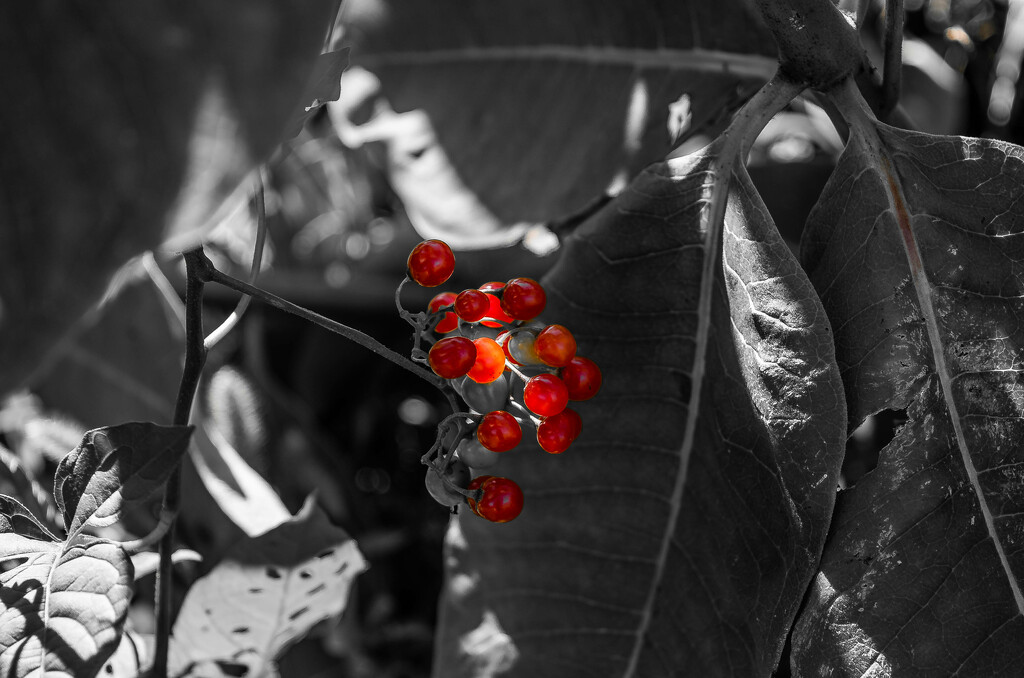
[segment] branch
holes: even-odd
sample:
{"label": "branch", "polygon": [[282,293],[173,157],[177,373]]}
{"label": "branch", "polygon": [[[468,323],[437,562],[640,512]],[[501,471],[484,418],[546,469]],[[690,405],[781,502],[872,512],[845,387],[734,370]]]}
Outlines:
{"label": "branch", "polygon": [[[177,397],[173,425],[187,425],[206,356],[203,334],[202,319],[203,292],[205,281],[202,275],[204,261],[208,261],[200,247],[184,254],[186,266],[186,288],[185,309],[186,345],[184,367]],[[172,516],[165,532],[160,539],[155,603],[156,613],[156,634],[153,666],[149,675],[155,678],[165,678],[167,674],[167,664],[171,624],[172,588],[172,558],[174,531],[174,519],[179,511],[181,475],[179,463],[169,478],[164,493],[162,513]]]}
{"label": "branch", "polygon": [[886,0],[884,47],[884,64],[880,112],[886,119],[896,106],[899,100],[901,85],[902,51],[903,33],[905,17],[904,12],[904,0]]}

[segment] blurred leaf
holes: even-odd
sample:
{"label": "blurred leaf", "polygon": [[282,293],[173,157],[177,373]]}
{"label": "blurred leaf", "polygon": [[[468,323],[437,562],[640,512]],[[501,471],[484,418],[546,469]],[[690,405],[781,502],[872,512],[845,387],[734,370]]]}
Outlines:
{"label": "blurred leaf", "polygon": [[155,424],[134,422],[88,431],[80,445],[62,460],[56,471],[54,496],[63,514],[65,527],[70,539],[87,525],[103,527],[117,522],[124,513],[131,511],[160,491],[185,452],[193,429],[185,426],[160,426]]}
{"label": "blurred leaf", "polygon": [[[190,589],[174,626],[170,671],[172,675],[215,675],[208,670],[213,663],[238,668],[232,675],[261,676],[277,674],[273,662],[287,647],[301,638],[318,622],[341,613],[345,608],[352,580],[367,567],[355,543],[344,531],[330,523],[311,497],[296,516],[263,535],[241,541],[228,551],[223,561]],[[207,666],[197,673],[194,665]]]}
{"label": "blurred leaf", "polygon": [[54,527],[60,524],[57,508],[53,500],[47,492],[27,471],[19,459],[0,444],[0,471],[7,479],[19,502],[27,506],[25,510],[30,516],[40,516]]}
{"label": "blurred leaf", "polygon": [[596,398],[578,405],[584,432],[566,453],[551,457],[532,446],[503,457],[494,472],[520,482],[526,496],[523,514],[510,524],[493,525],[463,510],[447,535],[449,566],[435,676],[492,676],[507,670],[516,676],[771,676],[822,548],[834,499],[846,431],[842,386],[833,360],[830,328],[811,285],[780,236],[741,166],[723,168],[734,177],[723,225],[708,223],[709,204],[724,180],[713,172],[721,139],[704,151],[649,168],[620,196],[568,237],[560,261],[545,279],[549,302],[544,321],[563,323],[577,336],[579,353],[598,362],[605,382]]}
{"label": "blurred leaf", "polygon": [[301,106],[294,112],[286,127],[285,139],[289,139],[297,135],[303,126],[320,107],[328,102],[337,100],[341,92],[341,78],[349,62],[349,48],[344,48],[319,55],[313,67],[313,71],[301,99]]}
{"label": "blurred leaf", "polygon": [[190,455],[201,481],[222,511],[251,538],[260,535],[292,518],[290,514],[277,494],[264,478],[249,465],[208,420],[202,420],[198,427],[194,445],[190,447]]}
{"label": "blurred leaf", "polygon": [[14,498],[4,495],[0,495],[0,534],[15,533],[37,540],[46,541],[60,541],[57,537],[50,532],[23,504]]}
{"label": "blurred leaf", "polygon": [[270,0],[172,3],[160,0],[4,3],[0,12],[0,58],[6,101],[0,113],[0,222],[0,393],[22,384],[56,342],[99,297],[113,272],[131,257],[174,235],[170,248],[179,250],[197,241],[242,179],[278,146],[317,57],[337,0],[284,4]]}
{"label": "blurred leaf", "polygon": [[125,629],[121,637],[120,643],[114,653],[104,666],[103,675],[107,678],[140,678],[151,665],[152,657],[145,639],[139,634]]}
{"label": "blurred leaf", "polygon": [[850,407],[850,428],[879,409],[907,409],[908,421],[881,453],[878,467],[841,495],[821,567],[793,637],[794,676],[817,676],[826,664],[834,676],[882,675],[983,677],[1018,674],[1024,646],[1024,447],[1024,377],[1024,214],[1020,202],[1024,173],[1024,149],[1004,142],[913,133],[878,124],[859,104],[859,96],[846,92],[837,98],[852,128],[849,144],[809,221],[802,255],[835,329],[836,349]]}
{"label": "blurred leaf", "polygon": [[112,543],[87,537],[69,545],[12,532],[0,533],[0,559],[5,569],[0,575],[0,671],[4,676],[25,677],[38,675],[89,678],[94,677],[118,646],[132,591],[131,565],[124,551]]}
{"label": "blurred leaf", "polygon": [[261,472],[265,472],[267,467],[266,449],[267,439],[265,416],[260,398],[253,384],[243,372],[233,366],[225,365],[210,376],[204,399],[206,403],[206,423],[216,428],[225,441],[235,450],[245,455],[246,462]]}
{"label": "blurred leaf", "polygon": [[575,214],[607,189],[618,193],[643,166],[666,155],[672,146],[670,106],[685,94],[691,99],[691,133],[715,124],[725,109],[750,94],[775,71],[775,45],[748,1],[652,0],[642,3],[595,3],[588,0],[530,1],[347,0],[341,10],[346,41],[353,45],[353,64],[373,74],[357,83],[353,68],[338,104],[329,107],[344,142],[386,141],[391,179],[418,231],[425,237],[441,237],[458,249],[503,245],[522,237],[529,225]]}
{"label": "blurred leaf", "polygon": [[[145,552],[137,553],[131,556],[136,581],[157,571],[159,560],[159,556],[158,552],[149,551]],[[195,551],[187,549],[177,549],[171,553],[171,559],[172,563],[176,564],[184,562],[202,562],[203,559],[201,555]]]}
{"label": "blurred leaf", "polygon": [[161,274],[141,258],[124,267],[101,304],[82,319],[75,333],[55,351],[55,361],[33,381],[33,387],[49,408],[72,415],[88,428],[95,428],[119,421],[170,421],[181,376],[184,350],[184,327],[177,317],[178,309],[170,304],[152,276]]}

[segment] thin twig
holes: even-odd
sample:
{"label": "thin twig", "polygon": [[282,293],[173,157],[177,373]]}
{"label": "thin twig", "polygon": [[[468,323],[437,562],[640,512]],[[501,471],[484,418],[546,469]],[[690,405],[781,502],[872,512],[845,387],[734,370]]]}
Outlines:
{"label": "thin twig", "polygon": [[203,274],[207,281],[217,283],[251,296],[270,305],[302,318],[361,345],[380,356],[427,381],[439,389],[444,390],[445,382],[440,378],[416,364],[408,358],[388,348],[369,335],[297,305],[267,291],[237,279],[216,269],[210,261],[204,257]]}
{"label": "thin twig", "polygon": [[146,535],[138,539],[118,543],[119,546],[131,556],[146,550],[163,538],[167,534],[174,522],[175,515],[166,509],[162,509],[160,515],[158,524]]}
{"label": "thin twig", "polygon": [[[203,338],[202,317],[203,292],[205,282],[203,275],[205,255],[200,247],[184,254],[186,266],[186,333],[185,360],[174,413],[173,424],[181,426],[187,425],[206,356]],[[174,533],[173,516],[166,532],[160,539],[155,605],[156,611],[156,634],[153,666],[150,675],[155,678],[165,678],[167,674],[167,664],[171,624],[172,588],[172,556]],[[181,477],[179,464],[169,477],[164,495],[162,511],[176,517],[179,509]]]}
{"label": "thin twig", "polygon": [[[250,284],[254,284],[260,272],[267,230],[266,219],[264,170],[261,166],[256,173],[254,192],[257,224],[257,228],[253,258],[250,268],[249,279]],[[208,352],[227,335],[237,324],[248,307],[252,296],[245,294],[239,300],[234,310],[224,321],[221,325],[207,336],[204,342],[205,347]]]}
{"label": "thin twig", "polygon": [[884,66],[882,88],[882,98],[880,110],[883,117],[888,118],[889,114],[894,110],[899,100],[901,87],[902,51],[903,35],[905,17],[904,10],[904,0],[886,0],[884,47]]}

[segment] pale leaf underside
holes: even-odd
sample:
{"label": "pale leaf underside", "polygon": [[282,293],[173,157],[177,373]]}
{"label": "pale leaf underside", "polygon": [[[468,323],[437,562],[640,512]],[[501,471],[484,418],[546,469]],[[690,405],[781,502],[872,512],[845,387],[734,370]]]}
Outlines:
{"label": "pale leaf underside", "polygon": [[[464,513],[449,532],[449,576],[443,608],[435,676],[488,675],[496,668],[510,669],[509,676],[770,676],[823,542],[836,484],[845,410],[827,323],[810,285],[775,230],[742,169],[726,214],[723,245],[701,281],[708,234],[700,232],[715,145],[706,152],[647,169],[619,199],[578,229],[566,244],[564,257],[548,277],[549,306],[543,318],[570,326],[580,342],[580,354],[593,358],[604,370],[604,387],[594,400],[579,404],[584,433],[567,452],[556,457],[530,447],[504,456],[496,471],[520,481],[527,498],[523,515],[508,525],[493,525]],[[696,317],[703,290],[711,304],[706,324]],[[691,412],[691,388],[699,378],[699,406]],[[687,419],[695,425],[692,444],[683,443]]]}
{"label": "pale leaf underside", "polygon": [[1024,179],[1024,149],[1004,142],[909,133],[860,119],[847,150],[809,221],[803,255],[835,328],[837,357],[847,389],[852,424],[883,408],[907,408],[908,422],[882,452],[879,467],[838,499],[836,517],[809,605],[794,634],[794,666],[799,676],[817,676],[823,664],[837,676],[1017,676],[1024,656],[1024,456],[1024,380],[1021,373],[1024,336],[1024,212],[1019,200]]}
{"label": "pale leaf underside", "polygon": [[[419,111],[429,120],[430,134],[404,127],[390,141],[395,186],[413,214],[437,214],[453,232],[467,226],[439,206],[464,204],[460,191],[480,201],[473,214],[487,213],[505,226],[545,221],[577,212],[606,189],[619,190],[646,165],[664,156],[671,149],[670,104],[689,95],[692,131],[706,126],[729,106],[765,82],[775,70],[774,44],[749,6],[741,0],[718,2],[658,0],[641,5],[573,0],[552,2],[477,1],[468,3],[411,1],[372,3],[353,1],[343,7],[353,46],[353,62],[369,69],[381,80],[381,94],[399,114]],[[437,184],[441,165],[451,174],[444,185]],[[416,190],[425,182],[434,182],[434,190]],[[427,140],[412,144],[405,133]]]}
{"label": "pale leaf underside", "polygon": [[117,545],[98,540],[88,540],[63,551],[63,543],[34,540],[12,533],[0,534],[0,557],[6,566],[15,565],[0,575],[0,674],[14,678],[38,676],[41,663],[45,662],[45,675],[49,678],[89,678],[97,673],[117,646],[131,596],[131,566],[127,556]]}

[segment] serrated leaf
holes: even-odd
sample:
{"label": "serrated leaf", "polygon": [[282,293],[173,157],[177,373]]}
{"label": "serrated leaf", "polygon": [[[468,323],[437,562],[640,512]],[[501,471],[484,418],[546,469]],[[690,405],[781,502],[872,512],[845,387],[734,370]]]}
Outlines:
{"label": "serrated leaf", "polygon": [[828,545],[808,603],[793,636],[795,676],[818,676],[823,665],[835,676],[883,676],[954,675],[963,678],[1018,675],[1024,655],[1024,446],[1024,381],[1021,369],[1024,339],[1024,213],[1019,202],[1024,179],[1024,149],[1005,142],[913,133],[877,124],[850,88],[836,94],[851,125],[851,140],[808,223],[802,255],[836,330],[836,349],[850,404],[850,425],[883,408],[907,408],[908,421],[880,456],[879,466],[839,498]]}
{"label": "serrated leaf", "polygon": [[263,676],[274,669],[274,661],[284,649],[305,635],[316,622],[341,613],[345,608],[350,587],[355,577],[367,567],[355,543],[342,529],[332,525],[310,497],[296,516],[267,533],[252,539],[243,539],[227,552],[223,561],[191,587],[173,628],[170,675],[212,675],[216,665],[237,667],[246,671],[231,675]]}
{"label": "serrated leaf", "polygon": [[[299,100],[337,0],[282,4],[271,0],[250,0],[187,5],[161,0],[143,0],[135,3],[95,2],[71,12],[63,2],[4,3],[0,8],[0,57],[6,104],[0,111],[0,220],[5,224],[0,233],[0,392],[20,384],[84,311],[98,299],[114,271],[128,259],[172,237],[171,250],[192,246],[218,217],[218,210],[250,171],[279,145],[287,122]],[[56,97],[68,105],[53,106]]]}
{"label": "serrated leaf", "polygon": [[6,568],[0,578],[0,674],[17,678],[44,675],[48,677],[93,678],[118,646],[132,593],[130,560],[121,548],[109,542],[87,537],[70,546],[54,541],[42,541],[14,533],[0,534],[0,560]]}
{"label": "serrated leaf", "polygon": [[328,102],[335,101],[340,97],[342,75],[349,63],[349,48],[344,48],[320,54],[314,64],[313,69],[301,98],[301,104],[293,113],[286,127],[284,138],[290,139],[300,133],[302,127],[319,108]]}
{"label": "serrated leaf", "polygon": [[721,177],[712,173],[721,139],[703,152],[650,167],[619,197],[566,240],[562,258],[544,282],[549,295],[545,321],[565,324],[577,337],[580,353],[598,362],[605,382],[596,398],[578,405],[584,432],[568,451],[556,457],[528,448],[503,457],[498,471],[520,483],[526,496],[523,514],[510,524],[492,525],[463,510],[448,535],[448,572],[436,676],[620,676],[634,678],[672,675],[770,677],[823,544],[834,497],[843,446],[845,411],[829,326],[812,287],[778,233],[742,167],[736,169],[723,229],[702,219]]}
{"label": "serrated leaf", "polygon": [[58,466],[55,477],[55,498],[63,514],[69,540],[87,525],[108,526],[118,521],[122,514],[140,505],[163,488],[170,474],[186,451],[193,429],[189,426],[165,426],[149,423],[135,422],[88,431],[79,446],[65,457]]}
{"label": "serrated leaf", "polygon": [[[607,189],[618,191],[644,166],[664,156],[673,147],[671,106],[687,93],[690,99],[690,132],[712,126],[725,108],[755,91],[775,71],[775,44],[746,0],[709,3],[698,0],[651,0],[641,5],[570,0],[525,3],[519,0],[434,1],[417,0],[347,0],[341,9],[347,38],[353,45],[352,62],[379,79],[379,86],[346,86],[333,113],[343,120],[342,138],[348,142],[386,141],[391,179],[418,230],[426,237],[440,237],[460,248],[502,244],[503,231],[520,238],[527,225],[576,214]],[[367,122],[358,116],[373,107],[378,117]]]}

